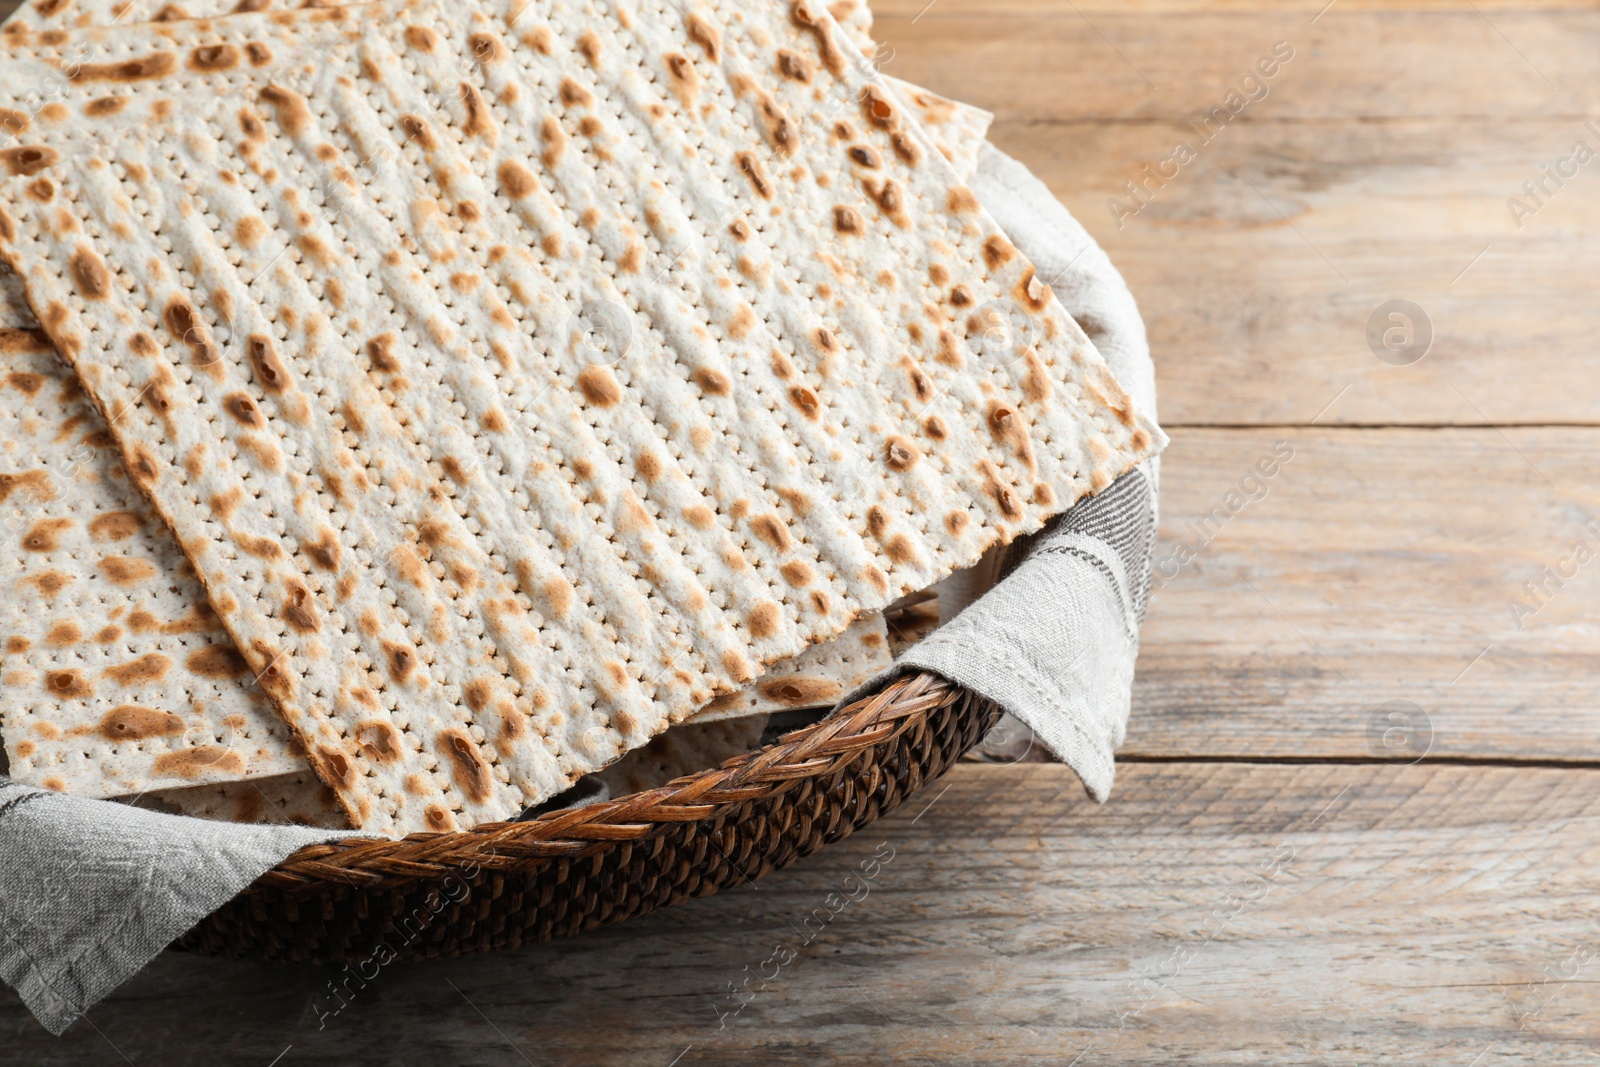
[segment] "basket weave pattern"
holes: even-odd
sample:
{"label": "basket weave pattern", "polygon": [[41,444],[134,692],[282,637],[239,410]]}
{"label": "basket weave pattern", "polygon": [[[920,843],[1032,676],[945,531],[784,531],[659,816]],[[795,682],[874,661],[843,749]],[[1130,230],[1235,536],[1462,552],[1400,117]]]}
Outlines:
{"label": "basket weave pattern", "polygon": [[351,963],[450,957],[537,942],[587,931],[759,878],[850,834],[895,808],[971,748],[1000,714],[996,705],[924,672],[905,678],[770,746],[660,788],[523,822],[490,824],[464,833],[416,834],[399,841],[358,839],[301,848],[175,942],[173,948],[211,955],[325,963]]}

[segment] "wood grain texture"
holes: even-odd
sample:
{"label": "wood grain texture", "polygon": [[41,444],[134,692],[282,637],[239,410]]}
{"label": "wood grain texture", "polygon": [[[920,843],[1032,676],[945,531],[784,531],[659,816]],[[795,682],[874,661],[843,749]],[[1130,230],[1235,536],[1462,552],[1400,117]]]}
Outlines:
{"label": "wood grain texture", "polygon": [[[1127,755],[1364,759],[1392,753],[1376,748],[1369,727],[1388,701],[1411,700],[1432,723],[1432,756],[1594,761],[1600,754],[1600,562],[1577,560],[1579,542],[1600,558],[1600,494],[1600,431],[1588,428],[1358,430],[1311,427],[1245,431],[1194,428],[1177,432],[1163,460],[1162,526],[1136,684]],[[1278,448],[1293,451],[1273,477],[1261,477],[1255,466]],[[1572,573],[1559,587],[1544,575],[1545,566]],[[1547,583],[1537,598],[1527,593],[1525,582]]]}
{"label": "wood grain texture", "polygon": [[[31,1024],[11,997],[0,1003],[0,1061],[93,1065],[110,1062],[165,1063],[205,1049],[216,1062],[396,1064],[994,1064],[1205,1064],[1538,1063],[1591,1063],[1600,1022],[1593,986],[1600,931],[1592,920],[1593,854],[1600,837],[1600,779],[1595,772],[1417,766],[1124,766],[1113,801],[1096,809],[1063,767],[962,767],[900,814],[756,886],[694,903],[594,936],[523,951],[382,971],[335,1016],[327,972],[166,956],[57,1042]],[[732,1016],[728,988],[766,971],[749,982],[749,1003]],[[788,965],[763,964],[784,944],[795,953]]]}
{"label": "wood grain texture", "polygon": [[[886,69],[997,113],[991,140],[1032,167],[1112,255],[1147,315],[1168,424],[1305,423],[1339,397],[1322,421],[1356,424],[1451,424],[1593,422],[1600,418],[1600,389],[1589,372],[1592,301],[1582,282],[1595,270],[1600,203],[1590,166],[1535,200],[1522,191],[1581,142],[1600,153],[1600,134],[1585,125],[1600,85],[1600,12],[1373,11],[1339,4],[1313,25],[1303,11],[1097,14],[1025,4],[990,8],[942,0],[919,19],[880,13],[878,30],[894,51]],[[1380,304],[1397,297],[1421,305],[1433,326],[1433,347],[1422,363],[1397,368],[1378,361],[1367,344],[1367,323]],[[1295,50],[1259,99],[1222,127],[1195,128],[1281,40]],[[1168,162],[1180,140],[1197,153],[1185,166]],[[1507,201],[1515,195],[1538,211],[1514,216]],[[1129,182],[1146,183],[1145,207],[1126,190]],[[1465,404],[1451,384],[1480,398]],[[1173,176],[1149,180],[1146,165]]]}
{"label": "wood grain texture", "polygon": [[1185,118],[1214,106],[1252,64],[1282,39],[1296,51],[1266,100],[1246,111],[1250,119],[1526,118],[1592,114],[1600,92],[1592,77],[1600,14],[1593,9],[1504,11],[1488,16],[1464,4],[1437,11],[1396,5],[1385,10],[1347,9],[1339,2],[1313,24],[1319,4],[1220,11],[1104,11],[1091,15],[1065,1],[1021,10],[1005,5],[939,0],[921,18],[878,14],[873,34],[893,52],[885,57],[890,73],[992,111],[1000,120],[1057,122],[1076,119],[1125,122]]}
{"label": "wood grain texture", "polygon": [[[1323,412],[1321,424],[1450,424],[1592,422],[1600,418],[1600,390],[1592,374],[1593,295],[1586,283],[1600,268],[1600,176],[1584,170],[1518,230],[1505,200],[1581,139],[1600,152],[1600,138],[1574,120],[1458,121],[1402,119],[1391,122],[1247,122],[1228,128],[1119,228],[1111,204],[1138,207],[1122,183],[1140,180],[1140,167],[1167,159],[1180,139],[1198,145],[1193,129],[1176,123],[1000,124],[995,141],[1031,165],[1110,252],[1142,303],[1157,364],[1164,418],[1175,424],[1306,423]],[[1391,299],[1407,299],[1424,309],[1434,334],[1430,352],[1413,365],[1392,366],[1376,358],[1365,333],[1374,310]]]}

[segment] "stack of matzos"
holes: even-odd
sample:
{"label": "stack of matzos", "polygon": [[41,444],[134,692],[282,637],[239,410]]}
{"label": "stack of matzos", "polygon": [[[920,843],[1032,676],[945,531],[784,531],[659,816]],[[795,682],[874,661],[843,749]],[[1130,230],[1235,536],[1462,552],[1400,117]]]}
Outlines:
{"label": "stack of matzos", "polygon": [[[81,589],[79,596],[61,597],[54,581],[44,578],[53,595],[41,597],[36,570],[49,575],[48,557],[18,551],[16,558],[35,562],[12,580],[20,595],[7,605],[17,620],[0,664],[12,683],[0,692],[0,712],[13,774],[30,783],[92,795],[131,794],[188,814],[248,821],[281,820],[336,826],[342,818],[329,790],[306,770],[302,753],[242,670],[243,662],[220,627],[183,626],[205,668],[199,688],[210,690],[205,700],[196,699],[194,669],[169,657],[143,659],[124,644],[117,649],[136,662],[160,664],[149,705],[122,704],[115,692],[96,694],[91,681],[73,691],[50,690],[43,682],[81,675],[81,640],[62,640],[90,623],[102,647],[123,632],[117,618],[151,619],[150,607],[140,596],[143,587],[167,587],[164,597],[185,615],[208,610],[192,576],[173,572],[188,565],[136,493],[119,484],[127,481],[96,411],[75,397],[60,404],[11,403],[3,412],[19,443],[33,441],[9,457],[23,484],[56,471],[75,472],[71,494],[47,489],[55,513],[119,516],[115,521],[153,540],[144,581]],[[694,721],[728,719],[792,707],[829,703],[888,665],[882,619],[870,613],[832,641],[810,647],[787,663],[776,665],[755,685],[712,701]],[[990,115],[898,82],[895,88],[942,137],[940,149],[962,173],[971,173]],[[12,383],[66,377],[67,370],[51,359],[41,334],[25,332],[33,323],[14,275],[0,267],[0,324],[10,324],[7,349],[18,366]],[[123,3],[96,6],[92,1],[81,5],[33,5],[5,27],[8,38],[19,41],[29,27],[48,33],[51,22],[83,25],[128,22],[133,12]],[[726,756],[723,738],[688,729],[673,743],[677,767],[712,766]],[[36,607],[41,618],[67,611],[69,621],[44,628],[56,638],[39,643],[27,634]],[[6,521],[9,533],[25,536],[42,514],[13,504]],[[162,782],[211,782],[203,788],[159,789]],[[864,4],[853,21],[871,25]],[[168,20],[181,16],[170,5],[161,11]],[[95,715],[103,725],[96,729],[81,720]],[[182,696],[177,704],[165,695],[176,688]]]}
{"label": "stack of matzos", "polygon": [[188,813],[248,821],[279,820],[337,826],[342,816],[331,792],[308,773],[301,748],[250,678],[246,665],[208,606],[203,591],[168,532],[130,485],[100,414],[83,396],[76,379],[36,332],[0,327],[0,588],[0,628],[5,644],[0,667],[0,713],[12,777],[48,788],[94,796],[145,794]]}
{"label": "stack of matzos", "polygon": [[253,680],[355,825],[384,832],[457,829],[515,815],[714,701],[726,702],[767,669],[1040,524],[1155,450],[1162,440],[951,169],[961,154],[931,139],[913,115],[941,109],[930,95],[909,107],[867,67],[825,9],[811,3],[562,5],[482,2],[304,10],[102,30],[10,34],[0,118],[16,138],[0,155],[0,253],[22,277],[32,309],[102,415],[134,485],[173,534]]}
{"label": "stack of matzos", "polygon": [[[195,699],[192,669],[163,657],[160,676],[150,680],[164,692],[143,706],[120,703],[115,693],[40,691],[44,679],[75,677],[84,656],[62,628],[39,647],[24,624],[12,626],[0,668],[15,683],[0,691],[0,713],[13,775],[33,784],[95,796],[123,793],[187,814],[247,821],[284,820],[332,826],[343,821],[330,791],[306,769],[302,753],[249,680],[218,678],[219,672],[239,676],[243,663],[218,625],[204,632],[185,627],[210,665],[200,687],[213,689],[206,701]],[[158,541],[147,555],[154,568],[145,581],[92,589],[58,604],[59,594],[42,598],[29,567],[12,580],[22,594],[11,603],[21,620],[39,606],[44,617],[67,609],[74,617],[64,626],[79,632],[87,621],[100,636],[121,633],[116,618],[150,619],[140,588],[167,586],[166,599],[185,608],[175,616],[207,609],[192,575],[170,574],[183,558],[137,493],[116,486],[126,480],[96,411],[81,401],[49,408],[17,403],[5,409],[21,440],[32,435],[32,446],[8,457],[24,481],[56,471],[79,471],[72,491],[84,498],[56,503],[53,512],[124,515],[121,522]],[[712,701],[694,720],[721,720],[831,702],[884,668],[889,660],[882,621],[875,613],[862,617],[834,641],[812,646],[787,663],[776,665],[755,685]],[[941,151],[963,175],[971,173],[991,116],[905,83],[891,82],[935,135]],[[9,347],[25,367],[13,381],[68,373],[47,357],[42,335],[23,332],[34,324],[14,274],[0,266],[0,330],[10,326]],[[11,41],[66,25],[107,25],[144,21],[129,4],[35,4],[24,8],[4,29]],[[710,767],[726,756],[725,738],[687,729],[672,743],[678,768]],[[862,5],[844,23],[861,31],[857,43],[870,55],[870,12]],[[13,504],[6,529],[21,535],[40,515]],[[162,781],[210,782],[206,787],[159,789]],[[158,13],[163,21],[190,16],[169,4]],[[31,559],[49,574],[48,558],[18,553],[19,560]],[[95,730],[84,725],[86,715],[115,725]],[[144,716],[138,728],[125,721],[130,713]],[[196,15],[224,15],[219,5]],[[177,703],[163,695],[176,689],[181,693]]]}
{"label": "stack of matzos", "polygon": [[[186,559],[143,499],[129,484],[104,423],[40,332],[0,326],[0,580],[11,594],[1,599],[0,715],[13,777],[45,787],[92,796],[146,795],[159,806],[205,817],[337,826],[343,817],[331,791],[308,772],[300,745],[286,730],[212,613]],[[755,686],[713,702],[695,718],[712,720],[830,702],[887,665],[882,616],[859,619],[835,641],[813,647],[774,669]],[[701,733],[674,743],[682,767]],[[712,766],[724,750],[706,749],[703,766]]]}

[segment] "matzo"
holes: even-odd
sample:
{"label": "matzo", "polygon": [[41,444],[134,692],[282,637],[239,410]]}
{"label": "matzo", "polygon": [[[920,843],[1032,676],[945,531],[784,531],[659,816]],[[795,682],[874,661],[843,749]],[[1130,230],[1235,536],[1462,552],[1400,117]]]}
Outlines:
{"label": "matzo", "polygon": [[[21,5],[4,24],[3,33],[19,44],[34,34],[72,27],[78,28],[217,18],[240,12],[262,11],[278,7],[331,6],[327,4],[308,5],[300,2],[275,3],[271,0],[185,0],[181,3],[168,0],[32,0]],[[989,112],[946,98],[899,79],[885,75],[884,81],[898,99],[911,106],[938,150],[950,160],[964,181],[975,171],[978,155],[993,117]],[[869,59],[876,59],[878,47],[871,37],[872,14],[864,0],[843,0],[828,7],[855,46]]]}
{"label": "matzo", "polygon": [[[130,485],[99,413],[83,398],[71,373],[36,332],[0,327],[0,541],[4,541],[0,581],[0,722],[13,777],[30,784],[96,797],[145,792],[180,813],[238,821],[282,820],[337,826],[331,792],[309,773],[299,749],[252,681],[169,534]],[[881,615],[852,624],[836,641],[810,647],[746,690],[714,701],[704,716],[755,715],[794,706],[799,693],[819,704],[850,689],[889,663]],[[201,788],[161,789],[175,782],[219,783]]]}
{"label": "matzo", "polygon": [[[311,774],[296,743],[242,668],[242,659],[211,614],[189,565],[143,497],[131,488],[104,423],[40,333],[17,326],[0,327],[0,536],[14,561],[0,582],[0,737],[4,737],[13,777],[30,784],[98,797],[139,793],[164,810],[205,818],[336,826],[347,822],[331,791]],[[809,647],[742,691],[715,699],[694,720],[724,719],[829,702],[890,664],[882,617],[875,613],[851,625],[836,640]],[[108,710],[79,691],[98,682],[82,646],[89,639],[132,664],[160,664],[159,690]],[[119,546],[119,553],[103,555],[84,586],[80,569],[56,570],[54,557],[30,549],[29,536],[60,529],[63,516],[89,532],[89,542]],[[159,788],[179,780],[216,783],[197,787]],[[0,324],[18,319],[15,310],[0,312]],[[72,682],[52,690],[50,676]]]}
{"label": "matzo", "polygon": [[[141,495],[132,490],[103,422],[40,332],[0,324],[0,536],[14,560],[0,594],[0,728],[14,777],[26,783],[96,797],[144,793],[168,809],[198,817],[340,826],[345,819],[328,788],[309,773],[299,747],[243,669],[231,639],[209,615],[209,607],[183,556]],[[855,622],[835,640],[810,647],[740,692],[716,698],[695,720],[752,716],[832,700],[891,663],[880,614]],[[161,690],[107,711],[75,691],[92,682],[79,679],[60,694],[39,683],[54,671],[82,671],[86,634],[134,664],[164,656]],[[62,596],[80,574],[55,570],[50,556],[28,550],[23,538],[40,521],[52,525],[64,514],[90,532],[90,540],[116,543],[133,553],[103,556],[89,585]],[[217,783],[206,787],[158,788],[177,780]],[[0,323],[15,321],[15,312],[5,312]],[[70,488],[57,494],[57,478]]]}
{"label": "matzo", "polygon": [[689,723],[702,723],[800,708],[830,705],[893,663],[883,614],[875,612],[855,622],[833,640],[811,646],[792,659],[772,666],[758,682],[736,693],[720,696],[693,716]]}
{"label": "matzo", "polygon": [[[897,100],[911,107],[924,132],[964,182],[975,173],[980,152],[994,115],[985,110],[947,98],[895,77],[884,75],[882,80]],[[852,45],[874,64],[881,58],[881,49],[871,34],[874,22],[871,9],[866,0],[836,0],[826,6]],[[41,0],[45,5],[62,0]]]}
{"label": "matzo", "polygon": [[27,331],[0,328],[0,641],[0,720],[12,777],[29,784],[91,796],[110,796],[168,786],[256,777],[304,769],[304,759],[264,694],[249,685],[248,669],[210,609],[187,561],[138,492],[129,485],[105,424],[43,338]]}
{"label": "matzo", "polygon": [[[14,49],[7,81],[28,81],[92,47],[58,114],[39,114],[7,152],[0,249],[19,269],[52,337],[103,409],[129,412],[112,425],[131,469],[203,576],[214,608],[359,826],[380,830],[449,829],[516,814],[785,657],[1028,530],[1152,452],[1161,442],[1070,319],[870,71],[853,63],[827,13],[808,5],[588,8],[457,3],[312,11],[66,35],[58,45]],[[995,321],[1018,326],[997,350]]]}
{"label": "matzo", "polygon": [[878,47],[872,35],[874,19],[869,3],[865,0],[834,0],[827,4],[828,11],[843,32],[846,40],[869,59],[875,57]]}
{"label": "matzo", "polygon": [[127,800],[137,806],[198,818],[245,823],[347,828],[348,820],[334,793],[306,768],[297,773],[252,780],[147,792]]}
{"label": "matzo", "polygon": [[[99,414],[81,397],[70,371],[55,358],[42,335],[0,326],[0,528],[12,559],[0,607],[0,733],[6,740],[12,775],[20,781],[88,796],[146,793],[167,808],[198,817],[336,825],[344,818],[328,789],[312,776],[275,713],[252,687],[229,638],[215,622],[183,556],[141,496],[130,488]],[[808,648],[745,690],[713,701],[695,720],[759,714],[832,700],[889,664],[881,615],[856,622],[834,641]],[[160,689],[108,710],[76,691],[97,681],[93,668],[83,678],[84,640],[93,640],[127,662],[149,664],[164,656]],[[29,531],[56,530],[63,515],[90,532],[89,541],[117,545],[120,553],[102,556],[86,586],[74,588],[82,572],[56,570],[52,556],[27,549]],[[63,694],[40,682],[54,671],[76,671]],[[199,780],[217,785],[162,790],[167,783]],[[152,608],[169,617],[162,625]]]}
{"label": "matzo", "polygon": [[886,77],[884,81],[897,98],[912,108],[917,120],[935,147],[950,163],[963,182],[974,176],[993,116],[990,112],[942,96],[913,84]]}

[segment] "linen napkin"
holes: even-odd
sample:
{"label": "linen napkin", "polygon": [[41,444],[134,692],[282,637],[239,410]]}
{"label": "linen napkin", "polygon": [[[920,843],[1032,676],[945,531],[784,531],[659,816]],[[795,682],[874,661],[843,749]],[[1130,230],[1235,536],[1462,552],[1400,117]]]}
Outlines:
{"label": "linen napkin", "polygon": [[112,801],[90,799],[40,790],[0,777],[0,979],[18,991],[27,1007],[50,1032],[59,1035],[77,1018],[152,960],[166,945],[296,849],[315,842],[361,836],[350,831],[233,824],[165,814]]}

